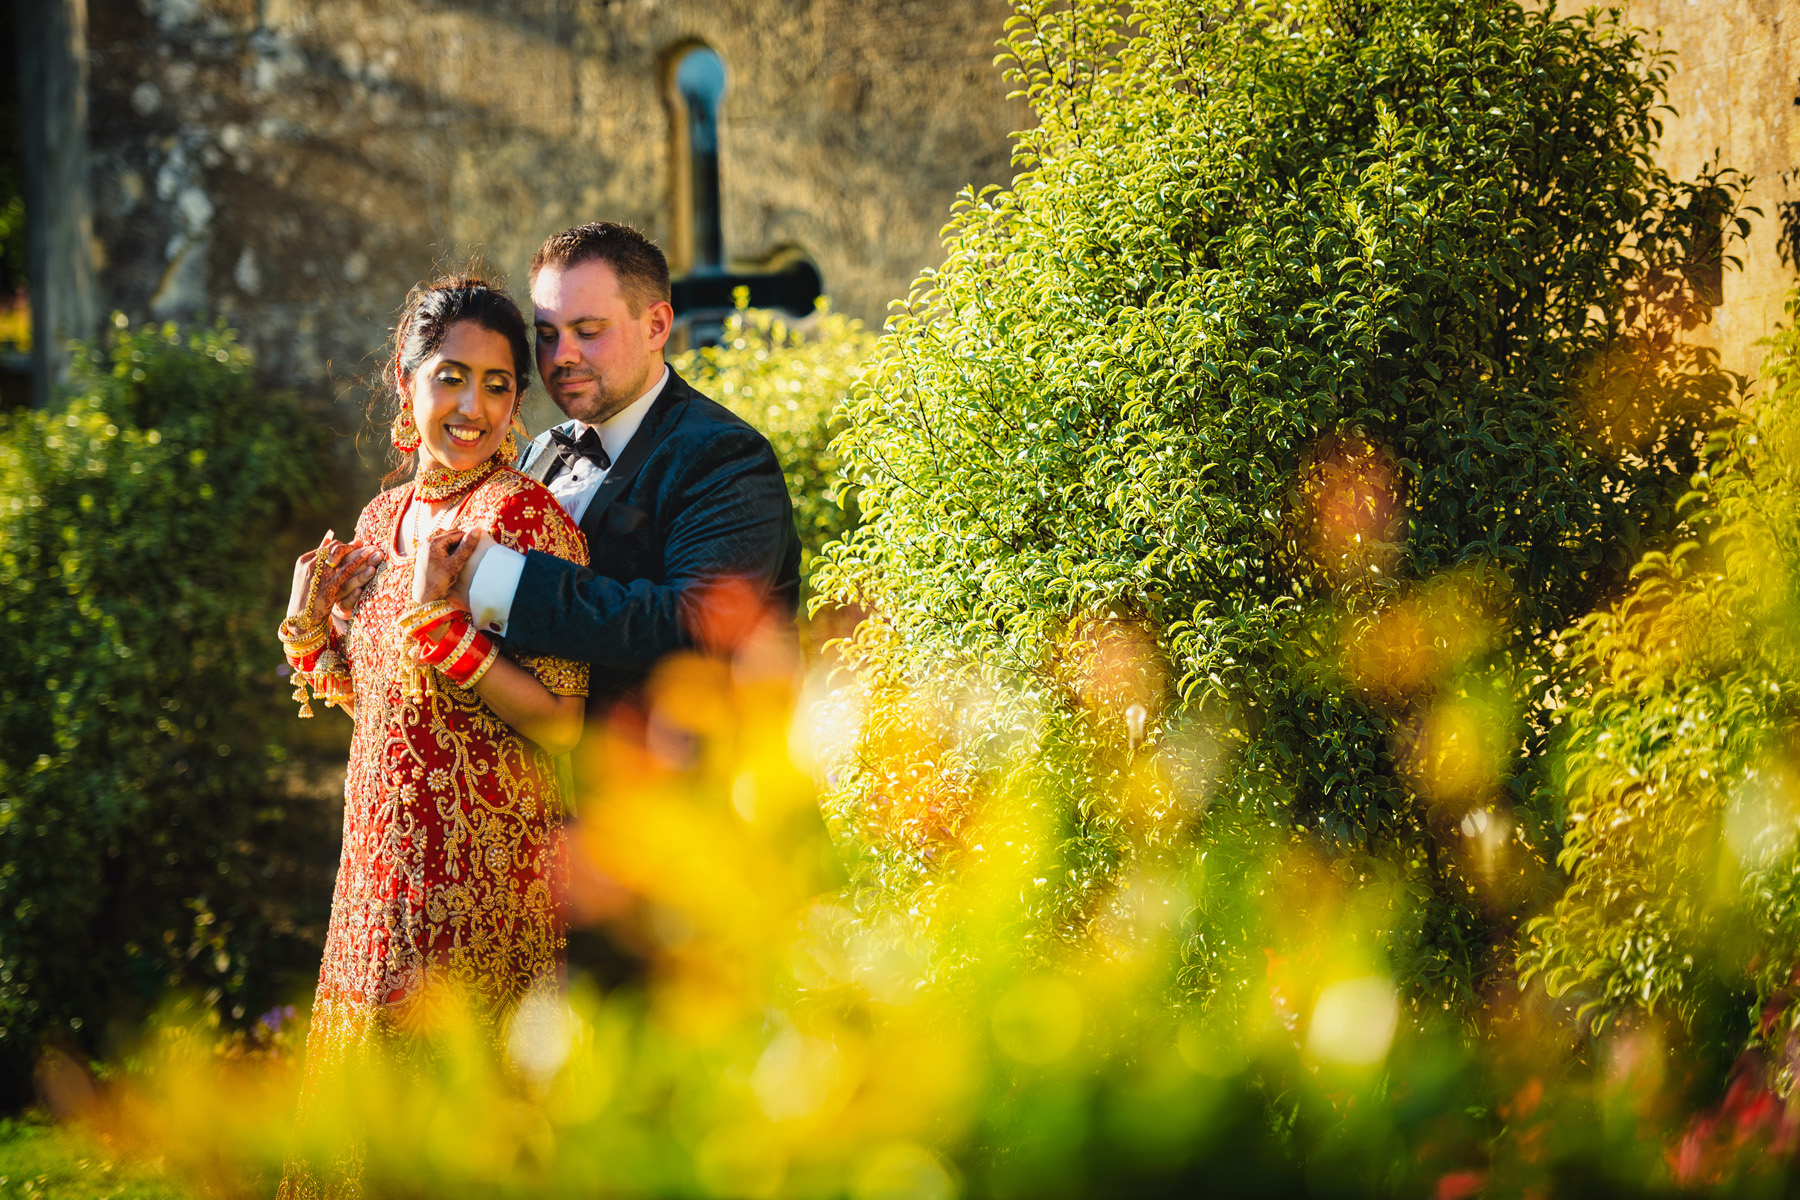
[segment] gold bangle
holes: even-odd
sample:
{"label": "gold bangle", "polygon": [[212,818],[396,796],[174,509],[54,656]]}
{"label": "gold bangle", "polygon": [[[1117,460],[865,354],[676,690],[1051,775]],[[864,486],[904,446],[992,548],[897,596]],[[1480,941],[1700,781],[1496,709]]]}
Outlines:
{"label": "gold bangle", "polygon": [[399,627],[407,636],[414,636],[421,630],[433,624],[448,614],[459,610],[447,600],[436,600],[414,606],[401,614],[397,621]]}
{"label": "gold bangle", "polygon": [[302,637],[318,631],[323,628],[323,622],[311,622],[306,619],[306,613],[288,615],[281,622],[279,628],[282,635],[291,639]]}
{"label": "gold bangle", "polygon": [[288,617],[282,621],[278,629],[279,638],[289,650],[302,655],[324,645],[329,639],[329,630],[322,624],[309,624],[299,617]]}

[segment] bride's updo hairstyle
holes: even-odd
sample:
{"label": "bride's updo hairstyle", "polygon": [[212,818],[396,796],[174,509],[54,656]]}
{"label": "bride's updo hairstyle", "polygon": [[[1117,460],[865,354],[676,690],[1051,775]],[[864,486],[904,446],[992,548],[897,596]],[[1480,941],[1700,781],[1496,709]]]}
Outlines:
{"label": "bride's updo hairstyle", "polygon": [[[511,346],[515,378],[515,424],[518,398],[528,389],[535,365],[525,319],[515,302],[494,283],[476,274],[460,274],[413,287],[407,298],[393,330],[382,372],[381,393],[390,399],[389,428],[410,412],[411,402],[403,388],[422,364],[441,347],[451,326],[466,320],[505,338]],[[396,466],[383,481],[384,488],[413,476],[421,450],[403,451],[395,447]]]}

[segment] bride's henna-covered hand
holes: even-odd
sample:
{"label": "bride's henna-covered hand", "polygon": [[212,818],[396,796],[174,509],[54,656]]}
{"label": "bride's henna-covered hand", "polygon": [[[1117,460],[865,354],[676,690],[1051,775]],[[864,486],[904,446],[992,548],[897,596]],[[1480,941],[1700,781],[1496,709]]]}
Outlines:
{"label": "bride's henna-covered hand", "polygon": [[[378,547],[369,546],[367,555],[341,585],[331,609],[332,615],[342,621],[350,621],[364,588],[373,577],[376,571],[387,557]],[[358,546],[360,542],[351,542],[351,546]]]}
{"label": "bride's henna-covered hand", "polygon": [[[319,623],[329,619],[333,604],[339,600],[348,582],[359,577],[365,582],[380,551],[357,540],[347,544],[336,541],[332,531],[328,531],[318,548],[303,555],[296,561],[287,612],[289,616],[303,616],[308,623]],[[315,573],[318,577],[316,590],[312,585]],[[310,610],[306,606],[310,594]]]}
{"label": "bride's henna-covered hand", "polygon": [[432,535],[421,551],[415,554],[412,593],[412,603],[418,604],[447,599],[467,610],[467,591],[464,587],[457,596],[451,593],[463,568],[480,543],[480,536],[451,528]]}

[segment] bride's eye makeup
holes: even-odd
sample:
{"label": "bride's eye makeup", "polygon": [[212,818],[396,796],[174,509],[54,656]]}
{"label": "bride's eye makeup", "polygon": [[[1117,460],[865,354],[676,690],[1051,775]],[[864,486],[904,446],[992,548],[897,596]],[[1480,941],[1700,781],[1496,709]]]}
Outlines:
{"label": "bride's eye makeup", "polygon": [[442,369],[435,375],[438,383],[448,386],[459,386],[464,382],[462,374],[452,369]]}

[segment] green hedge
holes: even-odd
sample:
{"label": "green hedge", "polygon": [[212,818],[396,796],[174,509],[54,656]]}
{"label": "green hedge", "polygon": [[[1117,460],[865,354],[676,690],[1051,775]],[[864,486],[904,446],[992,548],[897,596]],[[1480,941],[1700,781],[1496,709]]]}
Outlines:
{"label": "green hedge", "polygon": [[746,308],[747,291],[740,288],[738,310],[728,317],[721,343],[689,351],[673,360],[675,369],[700,391],[720,402],[767,435],[785,472],[802,547],[802,578],[807,581],[819,550],[856,526],[859,511],[853,488],[846,487],[831,440],[844,426],[838,413],[876,342],[860,321],[832,312],[824,299],[815,315],[799,325],[774,312]]}
{"label": "green hedge", "polygon": [[[1608,10],[1573,13],[1506,0],[1385,0],[1285,4],[1058,2],[1021,4],[1008,27],[1007,62],[1038,123],[1018,139],[1015,183],[964,197],[946,233],[944,266],[923,275],[854,395],[838,450],[861,493],[864,522],[814,574],[823,595],[874,611],[855,654],[871,697],[859,754],[846,764],[834,811],[867,848],[865,880],[880,894],[927,911],[933,880],[980,859],[979,825],[995,790],[1030,796],[1055,817],[1059,847],[1036,874],[1044,944],[1085,943],[1145,855],[1208,845],[1209,825],[1272,823],[1356,880],[1385,879],[1420,899],[1423,916],[1388,948],[1417,1005],[1473,1006],[1496,972],[1510,972],[1513,922],[1547,877],[1554,844],[1531,804],[1553,724],[1556,633],[1620,592],[1643,553],[1674,546],[1677,505],[1733,385],[1713,362],[1673,350],[1743,222],[1731,171],[1674,180],[1653,155],[1671,62]],[[1200,916],[1192,930],[1197,989],[1257,969]],[[1109,800],[1142,775],[1150,797],[1136,814]]]}
{"label": "green hedge", "polygon": [[1557,771],[1544,788],[1546,803],[1567,826],[1561,861],[1570,883],[1551,913],[1533,923],[1523,964],[1554,993],[1576,1000],[1597,1025],[1631,1014],[1669,1014],[1721,1056],[1733,1055],[1748,1041],[1765,1043],[1780,1057],[1800,1018],[1793,996],[1800,973],[1800,456],[1800,303],[1788,302],[1788,325],[1775,336],[1761,376],[1762,394],[1741,425],[1720,437],[1714,463],[1694,479],[1688,541],[1639,563],[1632,592],[1618,605],[1592,615],[1567,636],[1569,703]]}
{"label": "green hedge", "polygon": [[50,411],[17,413],[0,426],[0,903],[0,1088],[16,1099],[46,1038],[91,1053],[134,1031],[139,1017],[168,988],[186,988],[223,1011],[241,1013],[281,996],[316,965],[317,925],[329,898],[329,805],[299,803],[281,773],[291,764],[281,736],[291,719],[275,640],[293,550],[280,535],[321,478],[322,425],[255,381],[249,356],[226,330],[128,329],[121,317],[107,348],[82,354],[66,401]]}

